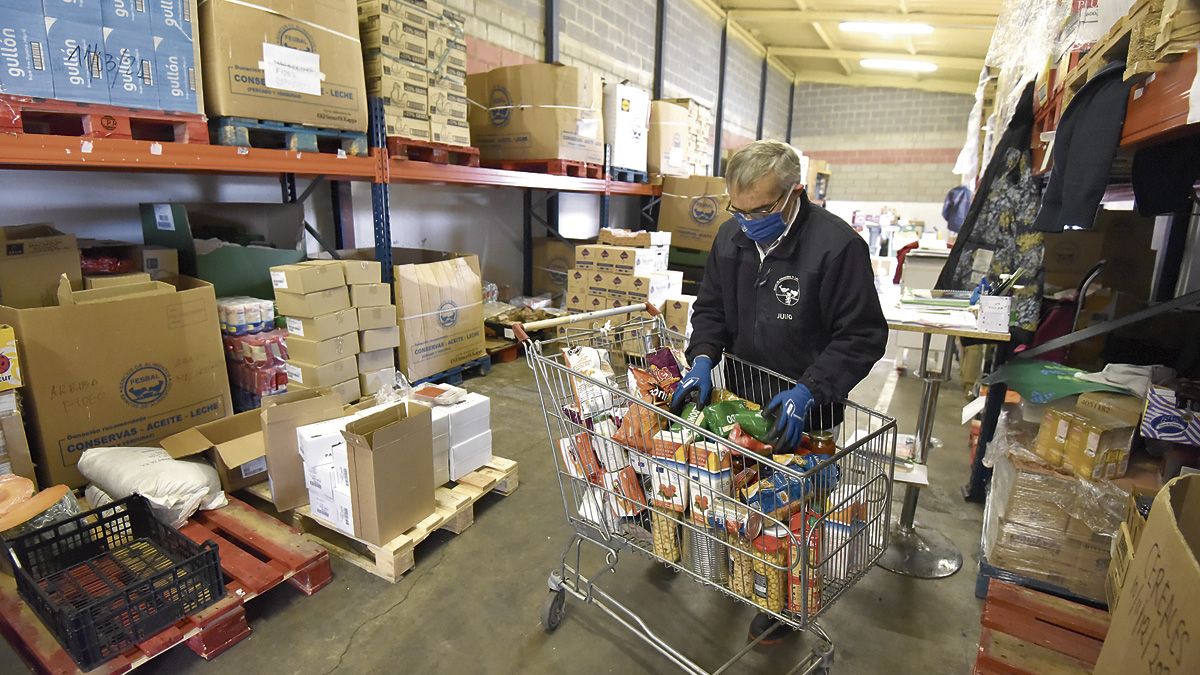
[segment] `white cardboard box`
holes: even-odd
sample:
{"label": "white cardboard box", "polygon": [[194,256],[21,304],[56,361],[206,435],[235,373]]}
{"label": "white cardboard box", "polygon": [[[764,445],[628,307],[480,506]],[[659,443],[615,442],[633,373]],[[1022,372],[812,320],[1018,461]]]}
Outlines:
{"label": "white cardboard box", "polygon": [[390,387],[396,380],[396,369],[393,367],[387,367],[376,371],[367,373],[363,373],[359,375],[360,392],[363,396],[369,396],[374,394],[386,387]]}
{"label": "white cardboard box", "polygon": [[490,398],[473,392],[469,392],[463,400],[447,408],[449,415],[449,434],[451,447],[460,445],[485,433],[490,431]]}
{"label": "white cardboard box", "polygon": [[434,485],[435,489],[444,485],[451,480],[450,475],[449,462],[450,448],[448,435],[442,435],[433,437],[434,481]]}
{"label": "white cardboard box", "polygon": [[647,170],[648,136],[650,109],[650,92],[622,82],[605,84],[603,117],[605,125],[605,142],[611,146],[610,164],[614,167],[643,172]]}
{"label": "white cardboard box", "polygon": [[481,434],[456,445],[451,446],[449,454],[449,471],[451,480],[458,480],[467,474],[484,466],[492,459],[492,434],[489,430]]}

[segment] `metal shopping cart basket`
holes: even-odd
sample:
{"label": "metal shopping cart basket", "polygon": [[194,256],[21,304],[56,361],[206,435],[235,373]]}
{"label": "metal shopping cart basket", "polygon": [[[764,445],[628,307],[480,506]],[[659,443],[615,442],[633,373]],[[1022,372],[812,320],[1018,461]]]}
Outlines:
{"label": "metal shopping cart basket", "polygon": [[[698,414],[690,408],[677,417],[666,410],[664,391],[653,388],[663,348],[684,349],[684,336],[668,330],[652,305],[635,305],[514,326],[537,382],[567,517],[575,531],[549,581],[550,594],[542,610],[543,628],[553,632],[565,615],[565,595],[596,605],[687,673],[708,673],[649,628],[637,614],[600,588],[595,581],[605,572],[614,572],[623,552],[639,553],[688,575],[703,586],[775,616],[782,629],[802,629],[817,637],[817,647],[790,672],[826,672],[832,663],[833,643],[816,620],[870,569],[888,544],[896,432],[895,420],[846,401],[841,425],[806,435],[806,446],[791,455],[773,455],[750,437],[737,420],[752,407],[738,402]],[[733,398],[726,391],[760,406],[795,381],[727,354],[713,372],[720,398]],[[580,569],[584,542],[598,547],[604,562],[596,573],[586,577]],[[528,332],[557,328],[559,336],[544,341],[530,340]],[[762,635],[712,673],[722,673],[753,648]],[[651,316],[613,323],[643,309]],[[736,441],[709,430],[714,425]],[[611,368],[598,363],[606,354]]]}

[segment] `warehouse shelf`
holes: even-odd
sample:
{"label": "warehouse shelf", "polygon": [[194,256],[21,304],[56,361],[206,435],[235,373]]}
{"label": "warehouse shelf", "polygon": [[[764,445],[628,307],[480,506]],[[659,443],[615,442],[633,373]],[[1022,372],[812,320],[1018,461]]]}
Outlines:
{"label": "warehouse shelf", "polygon": [[1187,124],[1190,101],[1190,91],[1197,72],[1197,51],[1193,50],[1166,65],[1130,91],[1121,143],[1123,147],[1161,142],[1200,132],[1200,124]]}
{"label": "warehouse shelf", "polygon": [[301,176],[324,176],[334,179],[373,181],[379,171],[376,157],[340,157],[334,154],[199,144],[30,134],[18,135],[0,135],[0,168],[128,170],[243,175],[267,175],[290,174]]}
{"label": "warehouse shelf", "polygon": [[487,186],[617,195],[658,196],[661,192],[660,186],[564,176],[527,172],[431,163],[406,160],[391,160],[389,167],[390,183],[437,183],[473,186]]}

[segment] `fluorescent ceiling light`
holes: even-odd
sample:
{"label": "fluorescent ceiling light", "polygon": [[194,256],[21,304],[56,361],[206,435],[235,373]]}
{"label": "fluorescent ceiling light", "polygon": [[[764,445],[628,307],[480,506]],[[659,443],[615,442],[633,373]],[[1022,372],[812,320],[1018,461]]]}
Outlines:
{"label": "fluorescent ceiling light", "polygon": [[938,68],[937,65],[928,61],[873,58],[872,58],[860,60],[860,64],[864,69],[898,71],[904,72],[925,73],[935,72]]}
{"label": "fluorescent ceiling light", "polygon": [[842,32],[873,33],[883,35],[927,35],[933,32],[934,28],[930,24],[899,22],[870,22],[852,21],[839,23],[839,27]]}

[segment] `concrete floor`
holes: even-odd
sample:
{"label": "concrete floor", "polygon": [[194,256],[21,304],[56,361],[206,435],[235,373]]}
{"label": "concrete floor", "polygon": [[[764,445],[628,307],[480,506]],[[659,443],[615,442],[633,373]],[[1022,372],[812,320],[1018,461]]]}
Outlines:
{"label": "concrete floor", "polygon": [[[520,462],[520,489],[508,497],[489,495],[476,505],[475,524],[459,536],[438,532],[416,549],[416,568],[393,586],[334,557],[334,583],[309,598],[284,585],[246,605],[252,636],[209,663],[181,646],[147,664],[140,673],[172,673],[592,673],[677,672],[668,661],[595,608],[568,599],[566,618],[553,636],[542,632],[538,614],[547,595],[546,580],[569,536],[533,377],[524,360],[496,367],[488,377],[469,380],[466,387],[492,397],[495,454]],[[946,533],[966,555],[963,571],[939,581],[909,579],[878,568],[842,597],[821,622],[837,645],[834,673],[969,673],[979,632],[980,603],[972,596],[983,509],[963,502],[957,491],[967,478],[966,428],[958,424],[964,400],[957,387],[944,389],[934,434],[946,444],[931,456],[932,487],[922,493],[917,519]],[[700,665],[714,669],[743,645],[752,610],[637,557],[622,557],[617,574],[601,579],[607,591],[639,611],[651,627]],[[755,650],[730,672],[738,673],[784,673],[809,649],[807,637],[782,647]],[[901,432],[912,432],[921,384],[914,378],[901,376],[880,406],[898,419]],[[894,369],[884,360],[851,397],[869,407],[877,403]],[[0,671],[20,671],[15,654],[0,642]],[[892,513],[898,513],[900,489]]]}

